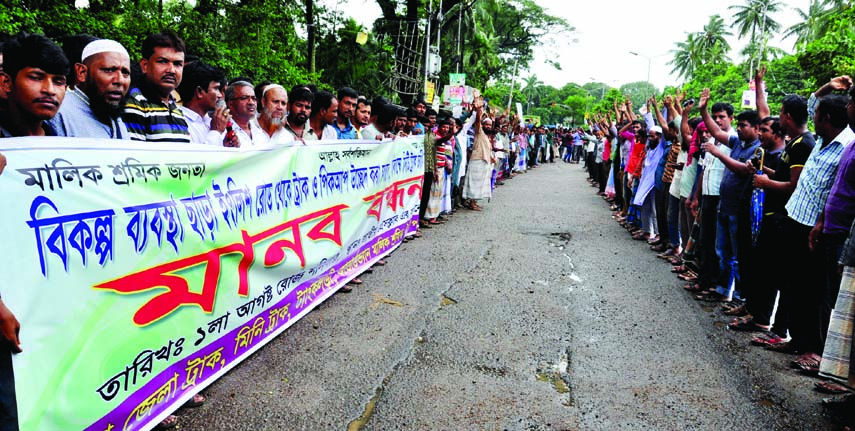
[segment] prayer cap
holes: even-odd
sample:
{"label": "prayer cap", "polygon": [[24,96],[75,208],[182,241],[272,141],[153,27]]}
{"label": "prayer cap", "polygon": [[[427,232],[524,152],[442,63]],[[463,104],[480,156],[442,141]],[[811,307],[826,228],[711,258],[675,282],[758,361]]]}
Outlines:
{"label": "prayer cap", "polygon": [[85,61],[88,57],[105,52],[114,52],[122,54],[125,56],[129,57],[127,50],[122,45],[115,41],[104,39],[99,39],[90,43],[82,50],[81,61]]}

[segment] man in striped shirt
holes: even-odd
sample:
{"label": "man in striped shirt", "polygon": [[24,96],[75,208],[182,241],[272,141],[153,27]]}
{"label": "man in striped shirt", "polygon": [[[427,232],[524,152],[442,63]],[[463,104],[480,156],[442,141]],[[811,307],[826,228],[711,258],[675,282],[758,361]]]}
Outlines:
{"label": "man in striped shirt", "polygon": [[171,142],[190,143],[190,136],[188,125],[182,112],[176,104],[172,94],[181,81],[183,71],[185,46],[182,40],[172,33],[165,32],[153,34],[147,37],[143,43],[140,65],[144,73],[142,81],[138,87],[131,90],[122,116],[132,140],[154,142]]}

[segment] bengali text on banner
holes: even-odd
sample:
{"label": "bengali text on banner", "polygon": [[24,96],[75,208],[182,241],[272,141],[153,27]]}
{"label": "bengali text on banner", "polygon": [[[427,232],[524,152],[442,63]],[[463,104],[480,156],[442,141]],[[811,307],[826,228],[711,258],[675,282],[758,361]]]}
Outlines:
{"label": "bengali text on banner", "polygon": [[397,247],[417,226],[424,162],[422,139],[401,139],[387,142],[333,141],[306,146],[242,150],[190,145],[147,144],[93,139],[25,138],[0,140],[0,150],[8,164],[0,177],[4,197],[0,212],[0,267],[5,276],[0,288],[3,300],[20,321],[23,352],[14,356],[15,387],[21,429],[137,430],[150,428],[256,350],[263,346],[358,274]]}

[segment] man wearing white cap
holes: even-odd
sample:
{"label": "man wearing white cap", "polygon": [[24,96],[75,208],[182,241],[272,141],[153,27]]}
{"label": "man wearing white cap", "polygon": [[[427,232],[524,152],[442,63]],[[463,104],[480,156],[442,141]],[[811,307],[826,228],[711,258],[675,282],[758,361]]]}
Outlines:
{"label": "man wearing white cap", "polygon": [[67,96],[59,111],[62,115],[55,117],[52,121],[62,123],[69,136],[115,139],[130,139],[127,130],[121,118],[121,103],[128,91],[130,83],[130,61],[128,53],[124,47],[117,42],[110,40],[97,40],[88,44],[84,49],[81,56],[82,62],[74,65],[74,72],[79,83],[75,89],[69,89]]}

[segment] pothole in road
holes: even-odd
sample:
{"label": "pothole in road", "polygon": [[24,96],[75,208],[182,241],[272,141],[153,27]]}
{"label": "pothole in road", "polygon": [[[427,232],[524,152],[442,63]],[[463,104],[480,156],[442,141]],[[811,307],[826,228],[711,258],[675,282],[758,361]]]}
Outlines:
{"label": "pothole in road", "polygon": [[572,238],[572,234],[568,232],[553,232],[548,235],[548,237],[554,238],[566,242],[564,243],[569,242]]}
{"label": "pothole in road", "polygon": [[510,371],[507,367],[496,367],[485,365],[476,365],[475,369],[482,373],[493,376],[498,377],[504,377],[508,375]]}
{"label": "pothole in road", "polygon": [[575,407],[575,400],[573,396],[571,383],[569,373],[569,347],[561,357],[558,364],[546,364],[546,366],[541,367],[536,370],[535,378],[538,381],[549,383],[558,394],[562,396],[562,404],[568,407]]}

